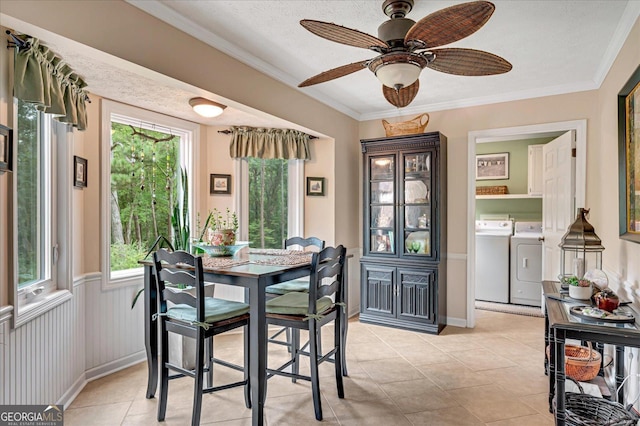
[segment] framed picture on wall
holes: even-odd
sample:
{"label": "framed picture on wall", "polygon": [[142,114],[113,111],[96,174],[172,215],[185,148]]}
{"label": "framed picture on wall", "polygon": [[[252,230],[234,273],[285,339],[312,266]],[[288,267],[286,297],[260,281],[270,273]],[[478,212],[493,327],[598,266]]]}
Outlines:
{"label": "framed picture on wall", "polygon": [[12,129],[4,126],[0,125],[0,172],[8,171],[12,171]]}
{"label": "framed picture on wall", "polygon": [[231,194],[231,175],[221,174],[210,174],[210,194]]}
{"label": "framed picture on wall", "polygon": [[87,187],[87,159],[81,158],[83,157],[74,156],[74,186],[82,188]]}
{"label": "framed picture on wall", "polygon": [[486,180],[509,179],[509,152],[505,153],[497,153],[476,155],[476,180]]}
{"label": "framed picture on wall", "polygon": [[325,196],[325,178],[321,177],[307,177],[307,196]]}

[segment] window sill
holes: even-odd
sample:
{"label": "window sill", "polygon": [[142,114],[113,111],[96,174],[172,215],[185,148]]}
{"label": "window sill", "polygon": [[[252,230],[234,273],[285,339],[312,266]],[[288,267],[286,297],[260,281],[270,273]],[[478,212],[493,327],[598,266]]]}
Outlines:
{"label": "window sill", "polygon": [[137,268],[132,270],[113,272],[111,278],[107,276],[103,277],[103,283],[102,290],[113,290],[115,289],[133,286],[139,286],[143,284],[144,268]]}
{"label": "window sill", "polygon": [[16,309],[14,320],[13,328],[17,328],[29,322],[39,316],[58,306],[72,298],[72,293],[68,290],[56,290],[44,296],[33,302],[24,304]]}

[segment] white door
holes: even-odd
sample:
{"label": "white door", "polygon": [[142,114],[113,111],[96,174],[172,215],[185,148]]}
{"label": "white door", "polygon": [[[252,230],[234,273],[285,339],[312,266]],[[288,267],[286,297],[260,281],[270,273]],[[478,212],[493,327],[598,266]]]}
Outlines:
{"label": "white door", "polygon": [[560,272],[560,251],[559,244],[562,237],[566,232],[569,226],[573,222],[575,211],[575,159],[572,155],[572,151],[575,146],[575,140],[574,131],[569,131],[543,146],[543,185],[544,189],[542,198],[543,218],[543,279],[556,281]]}

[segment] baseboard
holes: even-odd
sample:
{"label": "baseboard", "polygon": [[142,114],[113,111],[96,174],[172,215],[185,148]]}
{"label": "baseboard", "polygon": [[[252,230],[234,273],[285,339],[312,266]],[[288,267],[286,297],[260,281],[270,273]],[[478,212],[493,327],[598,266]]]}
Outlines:
{"label": "baseboard", "polygon": [[89,382],[108,375],[144,361],[146,361],[146,352],[143,350],[113,361],[91,369],[85,372],[86,381]]}
{"label": "baseboard", "polygon": [[450,317],[446,317],[446,324],[449,326],[453,326],[457,327],[466,328],[467,327],[467,323],[466,319]]}
{"label": "baseboard", "polygon": [[56,403],[58,405],[62,405],[65,410],[75,399],[78,395],[83,389],[87,383],[86,376],[83,372],[76,380],[73,384],[62,396]]}

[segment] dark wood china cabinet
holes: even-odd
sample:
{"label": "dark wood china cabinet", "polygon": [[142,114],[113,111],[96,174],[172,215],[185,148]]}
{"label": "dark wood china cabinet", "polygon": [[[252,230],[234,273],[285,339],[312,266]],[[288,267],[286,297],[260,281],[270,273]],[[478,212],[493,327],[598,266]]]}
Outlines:
{"label": "dark wood china cabinet", "polygon": [[363,154],[363,255],[361,259],[361,300],[360,321],[365,322],[437,334],[444,328],[446,321],[446,254],[447,160],[446,137],[438,132],[364,140],[360,143]]}

